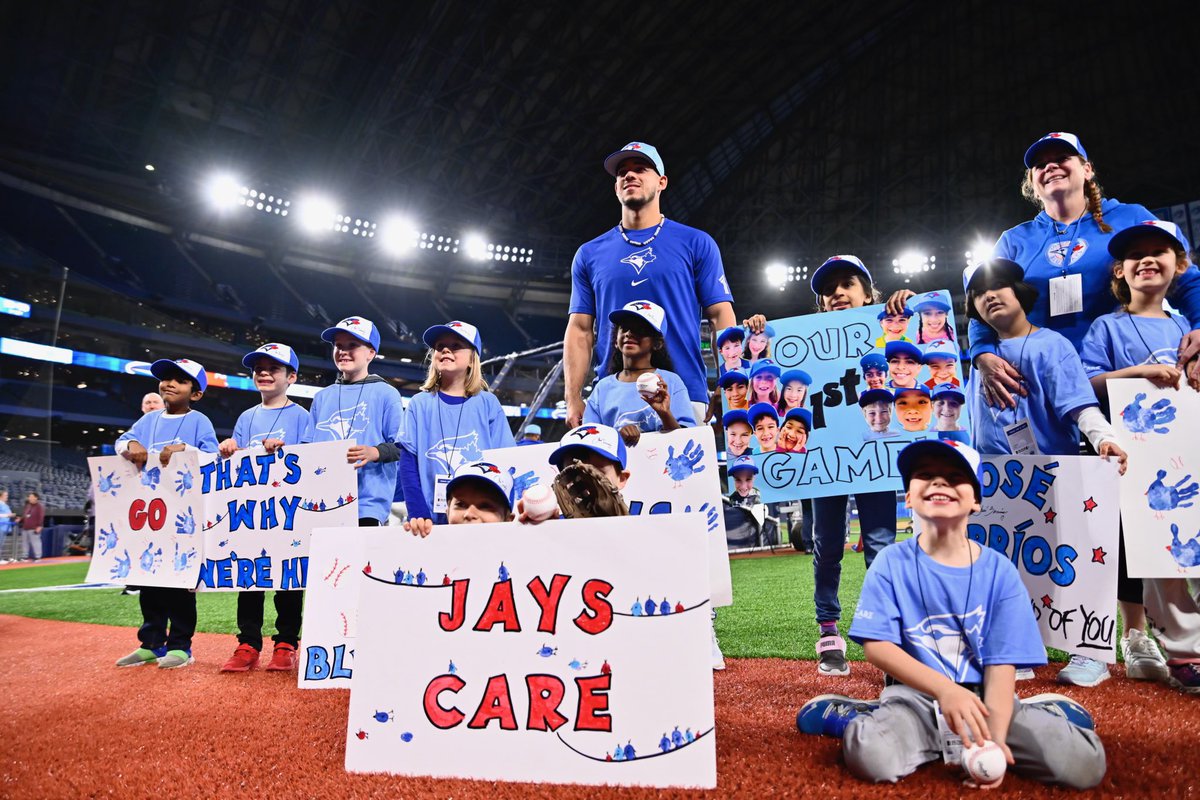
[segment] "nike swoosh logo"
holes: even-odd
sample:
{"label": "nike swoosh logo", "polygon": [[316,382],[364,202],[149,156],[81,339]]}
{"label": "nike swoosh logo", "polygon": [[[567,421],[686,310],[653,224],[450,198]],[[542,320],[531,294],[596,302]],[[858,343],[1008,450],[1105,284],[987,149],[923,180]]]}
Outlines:
{"label": "nike swoosh logo", "polygon": [[643,280],[631,281],[631,287],[635,287],[647,281],[649,279],[641,279]]}

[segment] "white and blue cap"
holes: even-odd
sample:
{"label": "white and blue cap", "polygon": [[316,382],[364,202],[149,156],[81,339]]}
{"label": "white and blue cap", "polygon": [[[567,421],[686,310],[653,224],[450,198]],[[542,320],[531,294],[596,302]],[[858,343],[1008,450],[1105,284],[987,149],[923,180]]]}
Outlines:
{"label": "white and blue cap", "polygon": [[549,464],[559,467],[566,451],[575,447],[584,447],[620,464],[622,470],[627,466],[627,452],[625,444],[616,429],[602,424],[588,423],[575,428],[565,434],[554,452],[549,456]]}
{"label": "white and blue cap", "polygon": [[323,331],[321,337],[324,341],[332,343],[337,333],[342,330],[378,351],[380,343],[380,336],[378,330],[373,322],[363,317],[353,316],[342,320],[334,326]]}
{"label": "white and blue cap", "polygon": [[645,322],[661,335],[665,334],[666,327],[665,310],[662,306],[647,300],[636,300],[626,304],[620,309],[614,311],[609,314],[609,320],[613,323],[619,325],[623,319],[634,318]]}
{"label": "white and blue cap", "polygon": [[206,391],[208,382],[203,366],[197,362],[187,359],[172,360],[168,359],[160,359],[152,363],[150,367],[150,373],[159,380],[164,380],[181,370],[197,382],[200,392]]}
{"label": "white and blue cap", "polygon": [[787,411],[784,417],[784,422],[794,419],[801,421],[804,425],[806,431],[812,431],[812,414],[809,410],[802,408],[792,408]]}
{"label": "white and blue cap", "polygon": [[298,358],[293,349],[286,345],[272,342],[263,345],[254,351],[244,356],[242,362],[244,367],[252,370],[259,357],[265,357],[296,371],[300,368]]}
{"label": "white and blue cap", "polygon": [[447,498],[451,495],[455,487],[470,482],[482,483],[493,487],[501,493],[511,510],[512,502],[513,482],[510,473],[491,462],[479,461],[460,466],[455,472],[453,477],[446,486]]}
{"label": "white and blue cap", "polygon": [[1024,163],[1027,168],[1033,168],[1037,158],[1041,151],[1047,147],[1057,144],[1065,145],[1074,151],[1084,160],[1088,160],[1087,153],[1078,137],[1074,133],[1062,132],[1053,132],[1047,134],[1036,141],[1026,150],[1024,157]]}
{"label": "white and blue cap", "polygon": [[960,404],[965,402],[965,396],[964,392],[952,383],[943,383],[935,386],[931,392],[931,399],[935,401],[943,399],[955,398]]}
{"label": "white and blue cap", "polygon": [[807,386],[811,386],[812,382],[812,377],[806,371],[799,369],[790,369],[782,373],[780,380],[781,384],[785,385],[790,382],[797,381],[802,383]]}
{"label": "white and blue cap", "polygon": [[886,389],[871,389],[864,392],[859,395],[858,403],[860,407],[865,407],[872,404],[882,402],[890,405],[893,401],[894,397],[892,393]]}
{"label": "white and blue cap", "polygon": [[428,347],[433,348],[437,339],[444,334],[452,334],[462,339],[474,347],[477,353],[482,353],[481,338],[477,328],[469,323],[454,320],[442,325],[434,325],[423,332],[423,340]]}
{"label": "white and blue cap", "polygon": [[754,462],[752,457],[748,455],[743,455],[737,457],[728,468],[727,472],[731,475],[738,471],[748,471],[754,474],[758,474],[759,470]]}
{"label": "white and blue cap", "polygon": [[615,176],[618,165],[627,158],[639,158],[649,163],[662,176],[666,174],[663,161],[656,148],[646,143],[634,141],[627,144],[604,159],[604,169],[611,175]]}
{"label": "white and blue cap", "polygon": [[752,427],[756,425],[757,421],[764,416],[769,416],[778,424],[779,420],[778,411],[772,403],[760,402],[751,405],[747,412],[747,416],[750,421]]}
{"label": "white and blue cap", "polygon": [[1024,280],[1024,270],[1020,265],[1013,261],[1001,258],[994,258],[987,261],[980,261],[965,267],[963,275],[964,291],[970,292],[973,284],[982,276],[995,275],[1009,282],[1014,283]]}
{"label": "white and blue cap", "polygon": [[922,358],[922,363],[928,364],[935,360],[943,360],[960,361],[960,351],[956,344],[946,339],[940,339],[925,346]]}
{"label": "white and blue cap", "polygon": [[732,326],[724,329],[718,334],[717,341],[718,350],[725,343],[730,340],[744,341],[746,338],[746,334],[743,328],[739,326]]}
{"label": "white and blue cap", "polygon": [[864,372],[870,369],[875,369],[884,372],[888,372],[888,364],[885,356],[877,352],[869,352],[860,359],[860,366]]}
{"label": "white and blue cap", "polygon": [[810,284],[814,294],[820,295],[819,288],[824,275],[835,269],[842,268],[848,268],[863,274],[869,285],[873,283],[870,273],[862,261],[854,255],[837,255],[829,258],[813,273]]}
{"label": "white and blue cap", "polygon": [[770,359],[763,358],[757,361],[752,364],[749,375],[751,379],[762,373],[769,373],[778,380],[781,374],[781,369],[777,363]]}
{"label": "white and blue cap", "polygon": [[908,300],[913,304],[915,311],[919,313],[928,310],[947,312],[950,310],[950,305],[943,293],[936,291],[932,291]]}
{"label": "white and blue cap", "polygon": [[915,361],[921,364],[922,358],[922,353],[919,347],[910,342],[900,341],[898,340],[885,343],[884,356],[887,362],[901,355],[907,355]]}
{"label": "white and blue cap", "polygon": [[749,426],[750,424],[748,413],[746,409],[732,409],[724,414],[722,418],[722,423],[723,427],[727,428],[732,424],[738,422],[744,423]]}
{"label": "white and blue cap", "polygon": [[1124,254],[1129,245],[1130,241],[1144,234],[1148,231],[1155,231],[1171,240],[1186,253],[1190,251],[1190,246],[1186,237],[1175,223],[1158,219],[1148,219],[1123,229],[1113,235],[1110,239],[1108,245],[1108,251],[1113,258],[1120,260],[1124,258]]}
{"label": "white and blue cap", "polygon": [[900,451],[897,460],[897,466],[901,474],[906,491],[910,482],[912,472],[918,460],[924,455],[928,454],[948,463],[952,463],[964,468],[972,477],[977,499],[981,497],[981,485],[979,476],[981,461],[980,455],[974,448],[954,439],[926,439],[913,442]]}

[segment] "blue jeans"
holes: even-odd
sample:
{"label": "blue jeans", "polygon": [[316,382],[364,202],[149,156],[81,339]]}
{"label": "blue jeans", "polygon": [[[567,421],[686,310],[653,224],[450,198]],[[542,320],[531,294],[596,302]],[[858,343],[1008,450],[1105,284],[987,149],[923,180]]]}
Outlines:
{"label": "blue jeans", "polygon": [[[839,621],[841,609],[838,595],[842,559],[845,551],[847,495],[815,498],[813,502],[814,530],[814,552],[813,565],[815,586],[814,597],[817,623]],[[866,564],[869,569],[877,553],[896,539],[896,494],[891,491],[855,494],[856,498]]]}

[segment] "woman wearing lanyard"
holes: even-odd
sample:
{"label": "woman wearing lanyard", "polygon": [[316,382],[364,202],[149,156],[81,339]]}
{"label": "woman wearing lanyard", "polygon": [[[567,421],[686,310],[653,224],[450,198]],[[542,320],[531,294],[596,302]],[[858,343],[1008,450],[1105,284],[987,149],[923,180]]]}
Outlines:
{"label": "woman wearing lanyard", "polygon": [[[993,256],[1014,261],[1025,269],[1025,281],[1038,290],[1040,296],[1027,317],[1035,326],[1056,330],[1078,349],[1092,321],[1115,308],[1109,288],[1112,259],[1106,248],[1113,232],[1154,216],[1145,207],[1104,198],[1093,165],[1077,135],[1061,132],[1049,134],[1034,142],[1024,154],[1026,170],[1021,193],[1043,209],[1034,219],[1004,232],[995,246]],[[996,354],[997,339],[993,330],[973,319],[969,328],[971,360],[980,375],[984,396],[989,406],[1014,407],[1013,393],[1025,394],[1018,369]],[[1194,329],[1200,327],[1200,274],[1194,266],[1181,276],[1173,301]],[[1191,346],[1200,347],[1200,331],[1191,330],[1179,349],[1185,354]]]}

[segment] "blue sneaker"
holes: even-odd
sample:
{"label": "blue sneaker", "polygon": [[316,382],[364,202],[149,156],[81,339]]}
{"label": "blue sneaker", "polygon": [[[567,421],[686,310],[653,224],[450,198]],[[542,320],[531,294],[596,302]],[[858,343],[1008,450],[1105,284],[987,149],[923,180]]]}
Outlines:
{"label": "blue sneaker", "polygon": [[868,713],[879,707],[879,701],[858,699],[836,694],[825,694],[813,698],[802,707],[796,716],[796,726],[799,731],[806,734],[827,736],[841,738],[848,723],[860,713]]}
{"label": "blue sneaker", "polygon": [[1067,666],[1058,673],[1057,679],[1059,683],[1075,685],[1083,687],[1093,687],[1109,679],[1110,675],[1108,666],[1104,663],[1091,658],[1079,655],[1072,655]]}
{"label": "blue sneaker", "polygon": [[1058,716],[1062,717],[1072,724],[1085,729],[1094,730],[1094,721],[1091,715],[1082,705],[1063,695],[1052,693],[1048,693],[1020,700],[1026,705],[1039,707]]}

